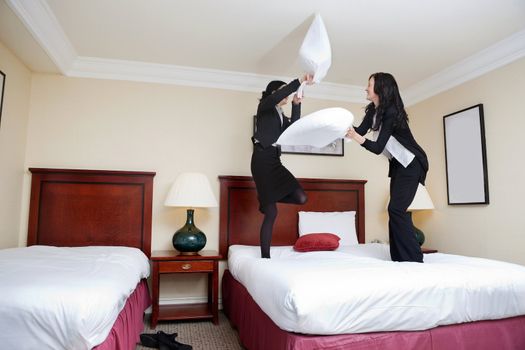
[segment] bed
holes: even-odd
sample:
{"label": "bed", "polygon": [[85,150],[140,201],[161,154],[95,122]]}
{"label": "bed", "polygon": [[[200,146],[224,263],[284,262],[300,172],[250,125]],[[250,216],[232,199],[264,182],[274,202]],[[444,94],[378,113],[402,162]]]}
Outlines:
{"label": "bed", "polygon": [[27,243],[28,247],[0,250],[1,278],[0,294],[4,295],[0,303],[0,342],[2,348],[19,349],[65,349],[128,350],[135,349],[143,328],[143,313],[150,304],[150,296],[146,280],[149,275],[149,259],[151,248],[151,236],[153,172],[112,171],[29,168],[32,175]]}
{"label": "bed", "polygon": [[[222,298],[224,311],[233,326],[237,328],[241,342],[248,350],[269,349],[401,349],[405,350],[492,349],[525,349],[525,267],[518,265],[438,253],[425,255],[425,264],[390,262],[386,245],[361,244],[353,247],[341,247],[333,252],[296,253],[291,247],[298,238],[298,211],[328,212],[339,211],[356,211],[355,224],[359,243],[365,243],[364,210],[364,181],[320,179],[298,179],[310,198],[305,206],[279,205],[279,215],[274,231],[271,261],[258,258],[258,231],[262,216],[258,211],[255,187],[251,177],[231,176],[220,176],[220,251],[223,256],[229,256],[228,268],[222,277]],[[401,273],[416,277],[421,290],[410,295],[412,305],[425,306],[419,311],[406,309],[396,312],[380,306],[393,300],[401,306],[406,307],[405,291],[395,291],[386,298],[380,295],[387,290],[386,280]],[[362,299],[357,303],[350,298],[347,305],[337,305],[332,301],[346,298],[345,289],[349,297],[361,292]],[[316,307],[325,313],[312,317],[308,312]],[[329,274],[339,278],[335,287],[333,280],[324,280]],[[450,299],[452,294],[460,294],[460,302]],[[342,259],[350,262],[344,267],[339,267]],[[309,269],[305,274],[300,265],[305,265]],[[493,286],[485,286],[491,280],[497,283]],[[470,321],[456,321],[469,316]],[[329,319],[327,323],[319,323],[320,319]],[[446,317],[446,325],[438,325]],[[307,300],[304,289],[311,294]],[[298,279],[303,274],[308,278]],[[460,288],[466,284],[465,292]],[[497,314],[486,314],[487,310]]]}

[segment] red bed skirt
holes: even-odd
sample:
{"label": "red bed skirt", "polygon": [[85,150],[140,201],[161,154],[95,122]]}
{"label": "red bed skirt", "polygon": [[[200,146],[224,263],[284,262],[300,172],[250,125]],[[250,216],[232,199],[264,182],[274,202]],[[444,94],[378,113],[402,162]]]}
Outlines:
{"label": "red bed skirt", "polygon": [[525,349],[525,316],[489,321],[483,321],[443,326],[423,331],[399,332],[387,332],[335,335],[305,335],[283,331],[262,311],[243,285],[233,278],[227,269],[222,278],[222,298],[224,311],[232,324],[238,331],[241,343],[249,350],[312,350],[316,349],[375,350],[475,350],[512,350]]}
{"label": "red bed skirt", "polygon": [[124,307],[118,316],[108,336],[104,342],[92,349],[97,350],[135,350],[140,339],[139,337],[144,328],[143,318],[144,312],[151,304],[151,299],[147,283],[144,278],[137,286],[133,293],[128,298]]}

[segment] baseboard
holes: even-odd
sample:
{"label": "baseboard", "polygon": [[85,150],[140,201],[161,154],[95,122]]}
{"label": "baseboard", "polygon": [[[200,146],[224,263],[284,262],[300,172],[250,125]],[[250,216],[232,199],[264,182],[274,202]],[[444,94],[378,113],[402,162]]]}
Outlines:
{"label": "baseboard", "polygon": [[[197,304],[204,303],[208,302],[206,297],[186,297],[184,298],[160,298],[159,301],[159,305],[171,305],[192,304]],[[222,298],[218,298],[218,305],[220,311],[222,308]],[[149,308],[145,310],[145,314],[146,313],[151,315],[152,309],[151,305]]]}

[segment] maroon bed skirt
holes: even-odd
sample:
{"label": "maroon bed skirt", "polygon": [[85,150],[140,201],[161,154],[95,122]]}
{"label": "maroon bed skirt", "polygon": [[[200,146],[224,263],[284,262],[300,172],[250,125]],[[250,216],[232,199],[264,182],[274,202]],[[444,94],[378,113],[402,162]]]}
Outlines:
{"label": "maroon bed skirt", "polygon": [[525,316],[515,317],[501,320],[483,321],[437,327],[433,329],[422,331],[400,332],[387,332],[335,335],[305,335],[283,331],[262,311],[243,285],[233,278],[227,269],[222,278],[222,298],[224,311],[232,324],[238,331],[241,343],[249,350],[312,350],[316,349],[375,350],[387,349],[392,350],[511,350],[525,349]]}
{"label": "maroon bed skirt", "polygon": [[94,350],[132,350],[136,349],[140,334],[144,328],[143,318],[144,312],[151,304],[150,294],[146,280],[144,278],[137,286],[134,291],[127,300],[124,307],[118,316],[108,336],[104,342],[92,349]]}

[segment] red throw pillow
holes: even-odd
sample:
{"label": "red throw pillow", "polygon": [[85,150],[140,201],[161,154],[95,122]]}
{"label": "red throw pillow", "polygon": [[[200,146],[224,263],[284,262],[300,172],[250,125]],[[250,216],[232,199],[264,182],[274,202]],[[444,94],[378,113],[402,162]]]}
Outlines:
{"label": "red throw pillow", "polygon": [[300,252],[319,251],[329,251],[334,250],[338,248],[339,244],[340,237],[334,234],[330,233],[311,233],[302,236],[298,238],[294,246],[295,250]]}

